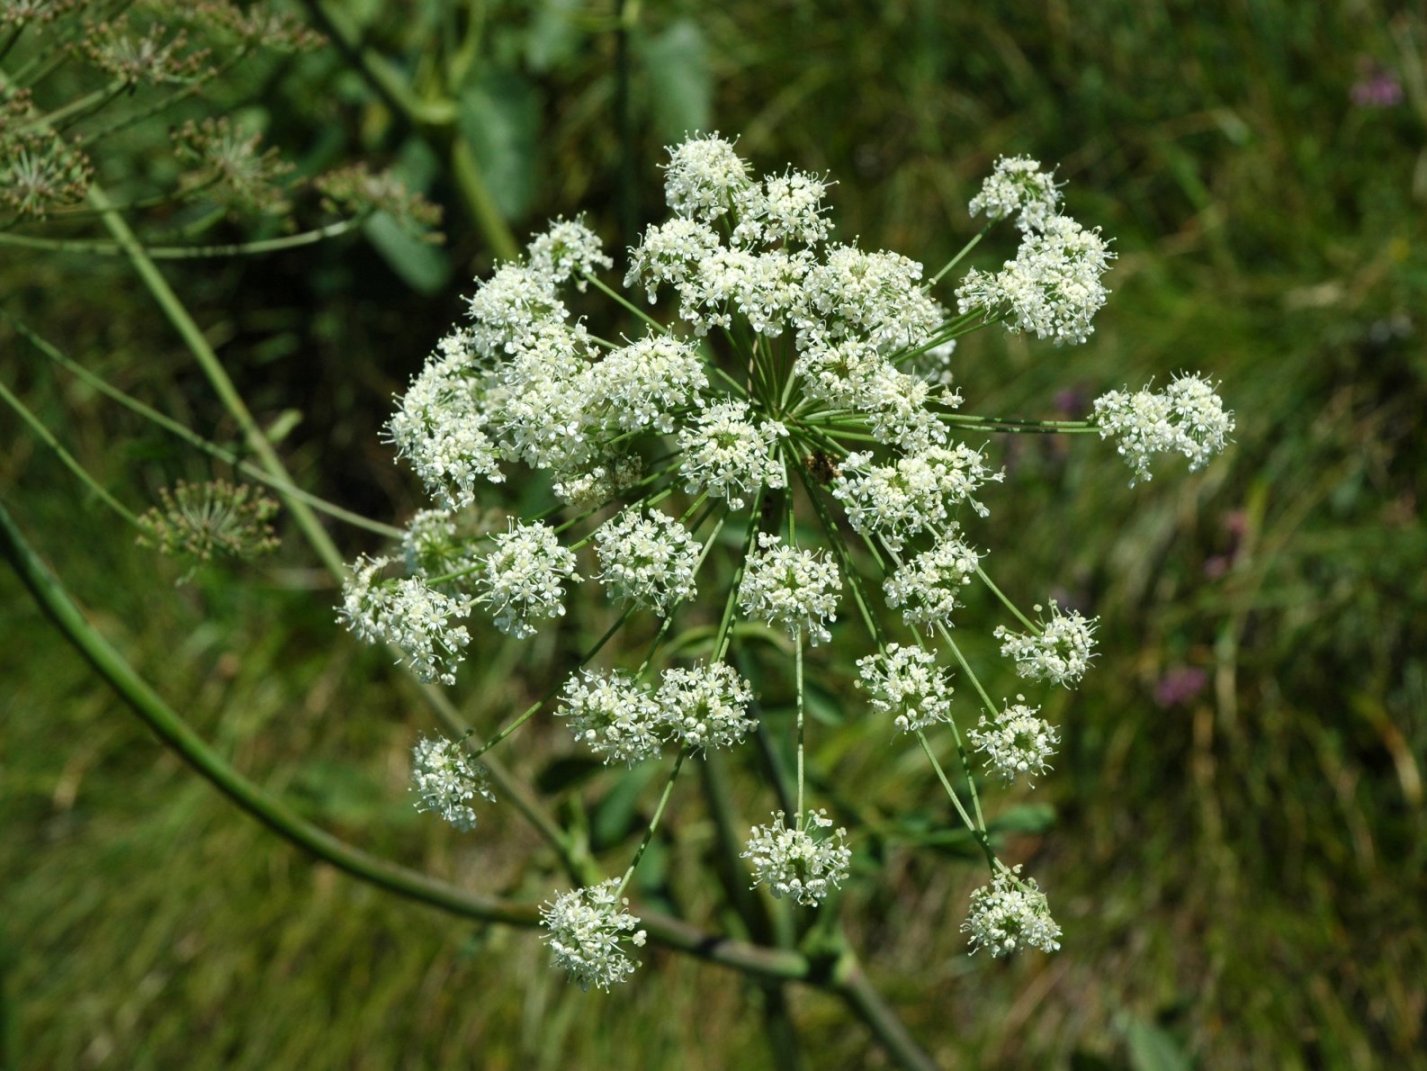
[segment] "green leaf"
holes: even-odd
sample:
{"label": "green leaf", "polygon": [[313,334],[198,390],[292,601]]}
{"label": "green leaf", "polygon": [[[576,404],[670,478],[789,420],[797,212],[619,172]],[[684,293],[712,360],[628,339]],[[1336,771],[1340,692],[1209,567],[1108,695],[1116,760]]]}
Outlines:
{"label": "green leaf", "polygon": [[989,831],[996,833],[1031,834],[1045,833],[1055,826],[1056,814],[1054,807],[1049,804],[1035,803],[1026,803],[1012,807],[988,824]]}
{"label": "green leaf", "polygon": [[658,772],[657,764],[647,763],[630,770],[618,779],[612,788],[593,808],[590,822],[592,847],[596,852],[619,843],[632,834],[635,828],[639,799],[645,786]]}
{"label": "green leaf", "polygon": [[654,127],[661,139],[668,143],[679,141],[690,131],[708,129],[712,122],[713,82],[707,43],[699,26],[688,18],[673,23],[658,35],[644,39],[640,44],[639,51],[650,85]]}
{"label": "green leaf", "polygon": [[581,0],[544,0],[538,6],[526,38],[526,58],[531,70],[538,72],[548,71],[575,58],[584,36],[576,21],[580,13]]}
{"label": "green leaf", "polygon": [[1169,1034],[1157,1026],[1133,1017],[1125,1025],[1125,1036],[1129,1051],[1131,1065],[1134,1071],[1190,1071],[1192,1064],[1188,1057]]}
{"label": "green leaf", "polygon": [[423,294],[431,294],[443,289],[451,273],[449,259],[442,249],[415,237],[386,212],[375,212],[363,226],[363,232],[394,272],[412,289]]}
{"label": "green leaf", "polygon": [[489,71],[462,90],[458,103],[458,130],[470,146],[487,187],[501,215],[508,220],[523,216],[532,201],[536,179],[536,162],[541,113],[540,95],[534,84],[519,74],[511,71]]}

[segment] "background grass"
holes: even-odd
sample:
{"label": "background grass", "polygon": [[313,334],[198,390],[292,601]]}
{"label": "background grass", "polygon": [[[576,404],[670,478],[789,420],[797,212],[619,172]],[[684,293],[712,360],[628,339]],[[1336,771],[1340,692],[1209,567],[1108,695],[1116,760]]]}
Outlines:
{"label": "background grass", "polygon": [[[1067,936],[1060,954],[1005,963],[967,957],[958,926],[978,873],[961,844],[918,849],[902,834],[863,841],[868,876],[841,905],[871,972],[918,1038],[948,1067],[1427,1067],[1422,764],[1427,747],[1427,538],[1422,523],[1427,365],[1422,347],[1425,27],[1415,6],[1378,3],[847,4],[733,3],[649,8],[625,38],[628,114],[620,118],[619,34],[607,7],[552,1],[490,6],[477,64],[453,91],[499,209],[517,235],[582,208],[614,245],[658,210],[658,148],[691,124],[735,132],[756,164],[830,170],[839,232],[938,265],[972,231],[963,206],[998,153],[1060,161],[1071,213],[1116,237],[1115,291],[1088,346],[1061,351],[1009,336],[979,336],[960,351],[960,381],[972,411],[1074,412],[1100,391],[1189,368],[1213,373],[1240,419],[1236,445],[1200,477],[1169,473],[1130,491],[1121,463],[1096,442],[997,444],[1011,472],[983,535],[994,576],[1024,602],[1053,590],[1102,614],[1101,659],[1080,689],[1051,705],[1066,742],[1056,770],[1028,797],[996,797],[1020,832],[1005,843],[1047,886]],[[365,888],[276,842],[167,755],[57,639],[10,575],[0,576],[0,856],[5,1058],[15,1068],[767,1067],[757,992],[729,973],[653,952],[637,981],[612,997],[587,997],[552,975],[533,934],[468,926]],[[412,813],[406,794],[407,748],[428,720],[408,684],[333,624],[334,595],[291,530],[278,560],[173,588],[178,571],[138,549],[9,416],[0,421],[0,494],[107,634],[237,766],[342,836],[456,881],[533,900],[549,896],[552,863],[497,807],[475,837],[460,838]],[[491,235],[467,214],[439,138],[403,122],[334,50],[245,74],[235,91],[305,168],[359,154],[394,160],[448,208],[448,245],[431,255],[383,238],[171,273],[262,420],[294,407],[305,417],[282,448],[305,485],[384,519],[410,515],[417,489],[377,439],[391,401],[491,259]],[[122,262],[6,251],[0,278],[8,302],[89,366],[213,437],[236,433]],[[7,333],[0,371],[104,483],[136,507],[162,482],[207,471],[152,430],[58,375]],[[927,772],[854,717],[818,728],[817,765],[830,798],[876,800],[877,816],[946,825]],[[428,92],[452,4],[341,5],[417,94]],[[811,1067],[881,1066],[883,1059],[839,1004],[806,990],[790,994]],[[490,725],[557,668],[585,622],[510,675],[504,648],[461,680],[471,716]],[[710,833],[690,797],[643,893],[712,909],[695,876]],[[1385,109],[1354,106],[1350,89],[1371,63],[1395,76],[1405,99]],[[506,754],[531,779],[567,751],[558,733],[539,731]],[[121,189],[157,165],[140,132],[101,176]],[[1204,689],[1180,703],[1156,700],[1166,674],[1189,667],[1205,673]],[[617,784],[596,779],[575,795],[607,809]],[[836,648],[825,688],[845,695]],[[738,781],[745,818],[763,804]],[[372,545],[342,534],[349,555]]]}

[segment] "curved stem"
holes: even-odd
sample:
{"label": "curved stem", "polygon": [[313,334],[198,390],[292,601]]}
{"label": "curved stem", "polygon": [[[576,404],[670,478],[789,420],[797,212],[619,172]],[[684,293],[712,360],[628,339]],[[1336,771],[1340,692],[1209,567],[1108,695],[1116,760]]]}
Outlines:
{"label": "curved stem", "polygon": [[[304,819],[233,768],[205,744],[84,617],[55,576],[35,554],[0,503],[0,551],[45,614],[94,669],[169,748],[242,809],[283,838],[358,879],[461,917],[528,927],[538,925],[539,913],[535,905],[518,904],[467,891],[366,853],[329,834]],[[651,939],[662,945],[760,977],[812,982],[809,961],[797,952],[766,948],[713,935],[667,915],[643,913],[641,923]]]}

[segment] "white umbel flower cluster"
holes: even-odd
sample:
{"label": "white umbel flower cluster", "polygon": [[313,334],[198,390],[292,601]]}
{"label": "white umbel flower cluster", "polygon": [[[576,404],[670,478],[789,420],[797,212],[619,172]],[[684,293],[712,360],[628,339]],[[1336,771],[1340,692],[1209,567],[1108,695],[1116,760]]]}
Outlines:
{"label": "white umbel flower cluster", "polygon": [[972,892],[968,917],[961,927],[968,934],[973,953],[984,948],[995,958],[1028,946],[1048,952],[1058,950],[1061,928],[1050,915],[1047,901],[1034,879],[1019,879],[1021,866],[1008,870],[999,870],[990,883]]}
{"label": "white umbel flower cluster", "polygon": [[666,742],[691,751],[728,749],[740,743],[757,724],[746,714],[754,696],[748,683],[729,665],[720,663],[691,668],[670,668],[663,673],[656,689],[620,669],[606,673],[584,670],[567,680],[556,715],[565,718],[572,734],[606,762],[633,765],[656,756]]}
{"label": "white umbel flower cluster", "polygon": [[832,638],[826,625],[835,619],[840,580],[836,564],[821,553],[787,546],[777,536],[764,532],[758,536],[758,549],[747,561],[739,593],[740,607],[747,616],[784,629],[796,640],[805,638],[815,646]]}
{"label": "white umbel flower cluster", "polygon": [[680,522],[661,513],[627,509],[600,527],[596,534],[596,549],[602,570],[600,578],[615,599],[653,610],[661,616],[667,616],[673,606],[695,595],[695,571],[700,552],[700,544]]}
{"label": "white umbel flower cluster", "polygon": [[1069,217],[1055,216],[1048,220],[1042,230],[1027,233],[1015,257],[994,274],[972,269],[957,292],[958,308],[964,314],[978,310],[988,319],[1001,319],[1012,331],[1026,331],[1059,344],[1084,342],[1093,330],[1091,320],[1104,304],[1109,293],[1100,280],[1114,256],[1097,230],[1086,229]]}
{"label": "white umbel flower cluster", "polygon": [[553,530],[547,524],[514,524],[509,531],[496,536],[494,549],[483,561],[477,580],[480,592],[475,601],[488,609],[498,629],[518,638],[534,635],[537,630],[534,622],[564,615],[565,583],[577,579],[574,553],[560,544]]}
{"label": "white umbel flower cluster", "polygon": [[834,823],[824,810],[806,811],[801,826],[788,827],[784,811],[775,811],[768,826],[753,826],[742,857],[750,861],[754,887],[764,886],[776,898],[789,898],[804,906],[815,907],[846,881],[852,853],[846,845],[846,829],[841,827],[828,834]]}
{"label": "white umbel flower cluster", "polygon": [[489,776],[484,766],[471,760],[459,743],[443,738],[426,737],[418,741],[413,750],[412,791],[417,794],[416,810],[435,813],[461,831],[469,831],[475,827],[478,817],[469,803],[478,796],[490,802],[495,802],[495,797],[489,786]]}
{"label": "white umbel flower cluster", "polygon": [[1094,402],[1094,414],[1102,439],[1115,437],[1118,451],[1132,467],[1132,483],[1151,480],[1150,463],[1153,454],[1179,453],[1188,459],[1191,472],[1202,468],[1212,456],[1222,450],[1235,426],[1233,412],[1225,410],[1213,384],[1197,375],[1180,375],[1162,392],[1143,390],[1131,394],[1124,391],[1111,391]]}
{"label": "white umbel flower cluster", "polygon": [[931,447],[919,453],[906,455],[889,464],[879,464],[872,453],[850,453],[844,460],[842,472],[832,484],[832,494],[843,504],[849,522],[856,531],[875,534],[889,550],[900,551],[907,540],[928,529],[941,528],[951,520],[951,510],[964,503],[981,516],[989,512],[973,495],[985,483],[1002,481],[1005,473],[988,469],[981,451],[960,443],[950,447]]}
{"label": "white umbel flower cluster", "polygon": [[[1100,431],[1146,480],[1151,454],[1178,451],[1196,468],[1225,443],[1234,423],[1207,381],[1181,375],[1162,393],[1106,394],[1090,420],[1048,422],[965,412],[957,386],[963,338],[994,324],[1060,343],[1083,342],[1108,294],[1101,280],[1114,257],[1106,238],[1068,217],[1054,172],[1025,157],[1002,157],[969,206],[972,214],[1020,229],[1017,253],[1000,268],[971,269],[958,286],[928,272],[910,257],[833,236],[827,177],[795,169],[757,175],[728,138],[700,133],[671,148],[663,182],[671,218],[648,227],[630,251],[624,286],[650,303],[646,314],[600,279],[613,262],[583,220],[558,219],[473,290],[466,320],[442,337],[398,404],[385,432],[438,507],[414,517],[398,554],[355,562],[340,613],[360,638],[391,643],[419,678],[450,683],[471,637],[465,619],[479,606],[493,629],[524,639],[562,619],[585,571],[621,609],[578,614],[544,649],[563,658],[589,629],[605,633],[537,703],[491,738],[501,743],[550,706],[582,747],[614,766],[679,755],[734,748],[752,732],[789,732],[781,717],[756,722],[753,689],[734,664],[781,696],[794,692],[798,814],[753,829],[746,852],[755,885],[812,906],[846,881],[852,851],[824,811],[805,807],[808,703],[804,647],[830,642],[845,580],[876,652],[855,662],[870,708],[906,733],[961,719],[939,642],[947,641],[973,694],[986,695],[975,664],[948,637],[978,579],[1022,623],[1027,620],[982,570],[982,496],[1005,477],[987,440],[1006,432]],[[624,948],[644,938],[612,881],[561,895],[543,911],[554,958],[584,986],[610,987],[635,969]],[[1047,620],[1023,633],[997,627],[1000,654],[1025,678],[1073,686],[1090,664],[1095,622],[1052,603]],[[1051,948],[1058,934],[1036,886],[1002,872],[973,902],[972,943],[999,954],[1024,944]],[[998,712],[991,704],[969,738],[995,778],[1041,774],[1058,745],[1056,732],[1021,697]],[[456,748],[429,744],[417,753],[422,807],[467,825],[484,784]],[[780,628],[795,645],[792,690],[775,681],[770,652],[789,648],[749,622]],[[487,483],[507,485],[499,505],[530,512],[486,514],[473,509]],[[925,740],[939,783],[959,806],[963,769],[949,777]],[[979,808],[954,808],[986,845]],[[891,613],[879,623],[868,594],[880,584]],[[668,661],[695,651],[711,661],[672,669]],[[591,306],[600,295],[614,298],[614,322]],[[661,822],[672,790],[666,785],[650,822]],[[904,644],[885,629],[912,631]]]}
{"label": "white umbel flower cluster", "polygon": [[[1075,609],[1063,614],[1055,600],[1051,600],[1049,620],[1043,623],[1038,633],[1015,633],[1003,626],[997,626],[994,635],[1002,641],[1001,655],[1014,659],[1018,675],[1031,680],[1048,680],[1056,684],[1072,686],[1083,676],[1093,655],[1093,634],[1097,619],[1086,619]],[[1039,613],[1042,608],[1036,605],[1035,610]]]}
{"label": "white umbel flower cluster", "polygon": [[746,403],[735,401],[714,404],[697,416],[696,422],[679,432],[678,444],[683,454],[680,471],[685,479],[685,491],[706,492],[713,497],[726,499],[732,508],[743,508],[748,497],[761,487],[780,488],[785,486],[784,466],[775,449],[786,430],[779,422],[755,422]]}
{"label": "white umbel flower cluster", "polygon": [[998,159],[991,174],[968,206],[971,215],[975,216],[984,212],[989,223],[1015,215],[1017,227],[1023,231],[1043,231],[1057,212],[1061,197],[1053,172],[1045,172],[1038,161],[1025,156],[1003,157]]}
{"label": "white umbel flower cluster", "polygon": [[566,718],[572,734],[607,762],[617,762],[633,765],[657,755],[662,743],[660,707],[646,686],[630,674],[620,671],[605,674],[584,670],[566,682],[557,715]]}
{"label": "white umbel flower cluster", "polygon": [[711,750],[725,749],[739,744],[757,724],[745,713],[753,698],[751,687],[730,665],[721,663],[697,668],[667,670],[663,675],[656,696],[663,729],[675,742],[690,750],[706,749]]}
{"label": "white umbel flower cluster", "polygon": [[900,609],[904,620],[910,626],[928,628],[938,625],[949,626],[952,613],[960,605],[959,596],[978,568],[980,558],[975,550],[949,532],[927,549],[909,558],[885,581],[884,588],[888,605],[894,609]]}
{"label": "white umbel flower cluster", "polygon": [[431,587],[423,577],[415,576],[391,580],[379,580],[379,574],[393,563],[389,558],[361,559],[344,585],[341,617],[360,639],[392,645],[416,678],[425,683],[436,681],[451,685],[455,680],[455,669],[471,639],[467,628],[453,622],[470,614],[470,600],[462,596],[448,595]]}
{"label": "white umbel flower cluster", "polygon": [[623,941],[640,948],[646,943],[646,932],[638,928],[641,921],[627,910],[628,900],[618,895],[619,880],[611,879],[599,884],[566,892],[541,907],[542,923],[547,932],[543,937],[551,949],[554,962],[585,990],[593,987],[608,991],[635,971],[637,966],[624,949]]}
{"label": "white umbel flower cluster", "polygon": [[874,713],[892,715],[895,727],[904,732],[918,732],[950,719],[950,708],[953,689],[943,673],[937,669],[935,655],[922,648],[891,643],[884,653],[864,657],[858,661],[860,676],[858,686],[866,690]]}
{"label": "white umbel flower cluster", "polygon": [[987,768],[1009,783],[1021,775],[1032,779],[1050,768],[1047,760],[1053,756],[1059,744],[1059,734],[1055,727],[1039,717],[1037,710],[1026,705],[1022,695],[1017,695],[1017,703],[1009,704],[990,721],[983,714],[977,727],[968,731],[968,737],[977,750],[985,755]]}

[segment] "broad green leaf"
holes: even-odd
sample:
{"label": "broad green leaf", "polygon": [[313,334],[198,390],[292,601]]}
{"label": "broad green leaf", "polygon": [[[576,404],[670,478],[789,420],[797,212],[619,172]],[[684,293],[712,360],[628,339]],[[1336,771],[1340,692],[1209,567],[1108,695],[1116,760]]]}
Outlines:
{"label": "broad green leaf", "polygon": [[425,294],[437,292],[445,286],[451,271],[449,260],[445,252],[438,247],[414,237],[386,212],[377,212],[372,215],[363,226],[364,233],[395,273],[415,291]]}
{"label": "broad green leaf", "polygon": [[661,139],[668,143],[679,141],[690,131],[707,130],[712,121],[713,81],[706,40],[700,27],[692,20],[684,19],[673,23],[658,35],[644,39],[639,50],[650,84],[654,126]]}
{"label": "broad green leaf", "polygon": [[462,90],[458,103],[458,130],[470,146],[491,196],[502,217],[515,220],[526,212],[533,198],[541,114],[540,94],[534,84],[519,74],[511,71],[490,71]]}

